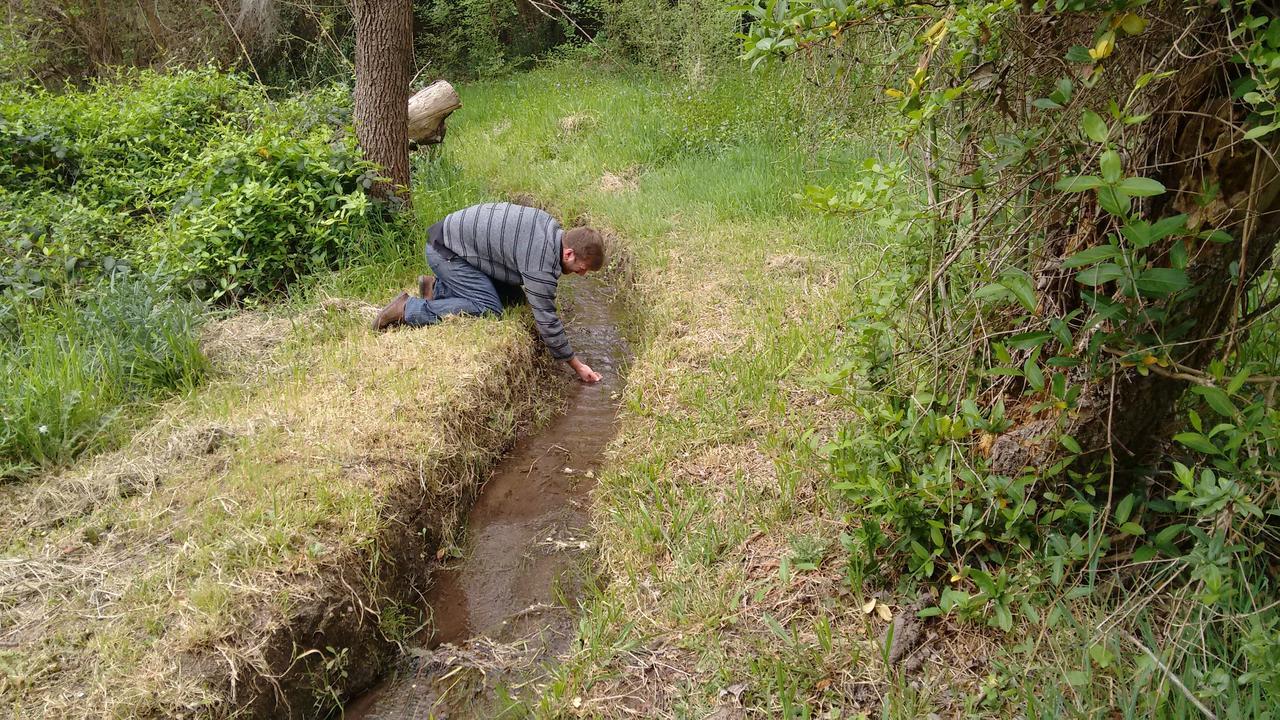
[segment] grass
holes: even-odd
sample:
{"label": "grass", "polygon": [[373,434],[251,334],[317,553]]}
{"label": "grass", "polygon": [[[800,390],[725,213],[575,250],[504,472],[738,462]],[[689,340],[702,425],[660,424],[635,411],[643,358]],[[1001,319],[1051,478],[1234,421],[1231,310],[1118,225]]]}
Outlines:
{"label": "grass", "polygon": [[[896,277],[882,266],[899,236],[882,228],[815,215],[791,197],[797,189],[868,156],[890,152],[844,126],[813,133],[795,77],[749,77],[732,70],[688,83],[621,67],[563,65],[461,88],[463,104],[438,159],[415,159],[415,224],[404,237],[373,233],[343,270],[304,279],[283,307],[232,315],[206,327],[204,347],[220,379],[158,410],[158,420],[119,450],[22,486],[0,487],[4,549],[0,575],[0,699],[20,717],[173,714],[271,716],[272,680],[315,715],[331,709],[344,688],[369,680],[372,627],[395,639],[417,624],[402,573],[424,570],[409,559],[449,541],[480,470],[529,412],[536,346],[524,324],[512,318],[451,322],[427,332],[372,336],[363,328],[368,312],[417,273],[423,225],[473,201],[498,197],[528,198],[611,231],[615,271],[634,310],[636,347],[611,462],[594,493],[595,581],[580,602],[578,642],[517,710],[536,717],[757,717],[1094,716],[1118,707],[1123,718],[1155,706],[1174,718],[1197,712],[1138,649],[1111,644],[1109,666],[1088,660],[1125,587],[1062,603],[1066,620],[1055,629],[1019,619],[1010,634],[952,617],[914,626],[918,586],[863,584],[854,532],[866,515],[833,488],[830,460],[818,450],[841,433],[863,430],[855,403],[841,395],[860,316],[883,299],[872,287]],[[316,608],[348,607],[349,636],[330,626],[326,642],[290,645],[323,624]],[[924,642],[915,660],[890,662],[890,636],[919,629]],[[1155,647],[1149,627],[1132,627],[1135,642]]]}
{"label": "grass", "polygon": [[[981,612],[916,622],[921,585],[909,579],[905,554],[880,553],[879,583],[863,583],[868,554],[855,536],[864,520],[877,517],[840,495],[830,459],[818,451],[839,434],[881,432],[863,420],[843,378],[859,357],[859,319],[896,294],[876,290],[903,274],[885,263],[904,236],[895,229],[816,216],[792,198],[799,188],[866,157],[893,154],[846,126],[815,139],[803,109],[809,98],[788,76],[747,78],[733,69],[693,84],[628,69],[556,67],[462,89],[465,122],[452,127],[447,153],[472,177],[483,178],[499,194],[530,196],[616,233],[640,327],[614,459],[595,493],[596,589],[582,601],[577,649],[552,670],[540,695],[522,708],[535,717],[921,717],[925,715],[995,717],[1198,717],[1201,702],[1230,717],[1260,716],[1274,705],[1275,682],[1233,686],[1230,668],[1243,666],[1239,644],[1193,622],[1203,611],[1186,591],[1161,595],[1160,583],[1185,569],[1177,563],[1131,584],[1086,562],[1044,612],[1013,606],[1011,630],[995,631]],[[1258,618],[1250,637],[1249,669],[1266,673],[1275,636],[1271,619]],[[901,663],[891,661],[892,633],[918,631],[921,649]],[[931,585],[978,591],[960,575]],[[1037,564],[1014,562],[999,572],[1039,572]],[[1180,674],[1193,688],[1185,692],[1172,680]]]}
{"label": "grass", "polygon": [[0,482],[67,463],[81,452],[111,445],[135,427],[140,402],[195,386],[205,374],[206,362],[198,346],[203,309],[198,303],[174,301],[148,283],[137,279],[102,284],[93,294],[91,303],[64,298],[36,310],[19,306],[16,317],[5,327],[13,336],[0,355],[0,412],[5,419],[0,434]]}
{"label": "grass", "polygon": [[[533,341],[523,323],[509,318],[448,323],[431,331],[372,335],[367,328],[371,306],[316,306],[255,336],[256,345],[273,337],[275,348],[250,360],[267,371],[251,382],[222,381],[164,409],[160,420],[121,449],[52,477],[4,488],[2,585],[5,650],[0,660],[4,704],[19,717],[173,716],[183,707],[219,716],[271,690],[265,679],[275,677],[287,687],[316,663],[294,658],[311,649],[311,633],[291,626],[314,624],[316,607],[382,607],[402,596],[415,567],[441,543],[448,543],[484,466],[537,409],[530,384],[537,375]],[[370,639],[351,643],[354,661],[374,667],[372,617],[343,619]],[[237,696],[227,684],[232,677],[241,684]]]}

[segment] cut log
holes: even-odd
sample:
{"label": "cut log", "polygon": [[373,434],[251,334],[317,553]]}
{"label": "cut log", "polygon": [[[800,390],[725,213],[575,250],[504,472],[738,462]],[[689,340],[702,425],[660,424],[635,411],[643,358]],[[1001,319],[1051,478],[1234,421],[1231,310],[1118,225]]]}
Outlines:
{"label": "cut log", "polygon": [[408,138],[411,148],[418,145],[436,144],[443,141],[445,133],[445,120],[452,112],[461,107],[459,96],[453,86],[445,80],[439,80],[411,95],[408,101]]}

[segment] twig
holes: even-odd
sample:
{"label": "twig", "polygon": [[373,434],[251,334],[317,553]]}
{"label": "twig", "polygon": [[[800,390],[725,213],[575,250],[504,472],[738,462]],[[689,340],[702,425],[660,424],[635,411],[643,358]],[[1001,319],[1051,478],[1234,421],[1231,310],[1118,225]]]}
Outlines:
{"label": "twig", "polygon": [[1120,634],[1144,652],[1147,656],[1185,696],[1192,704],[1211,720],[1217,720],[1217,716],[1195,697],[1175,674],[1145,645],[1127,631],[1121,630]]}
{"label": "twig", "polygon": [[232,22],[229,18],[223,7],[221,0],[214,0],[219,12],[223,18],[225,23],[240,47],[247,63],[254,75],[260,85],[264,84],[251,58],[248,50]]}
{"label": "twig", "polygon": [[[1163,377],[1181,380],[1204,386],[1216,387],[1215,379],[1205,373],[1179,363],[1170,359],[1169,364],[1174,370],[1167,369],[1157,364],[1147,366],[1148,370]],[[1268,375],[1252,375],[1244,379],[1244,382],[1254,384],[1273,384],[1280,383],[1280,376]],[[1105,351],[1117,357],[1124,357],[1131,354],[1116,349],[1104,347]]]}
{"label": "twig", "polygon": [[549,6],[558,12],[561,16],[578,30],[588,42],[595,43],[594,37],[590,35],[554,0],[529,0],[529,5],[546,17],[554,20],[556,18],[544,8],[544,5]]}

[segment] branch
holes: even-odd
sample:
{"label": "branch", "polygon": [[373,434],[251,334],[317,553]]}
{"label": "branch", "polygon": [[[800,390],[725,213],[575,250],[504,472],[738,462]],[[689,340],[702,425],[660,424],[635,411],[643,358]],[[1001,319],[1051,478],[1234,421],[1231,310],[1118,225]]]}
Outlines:
{"label": "branch", "polygon": [[565,20],[572,24],[583,36],[588,42],[595,43],[594,38],[590,35],[569,15],[567,11],[554,0],[528,0],[530,6],[549,19],[557,19],[543,6],[548,6],[553,9]]}
{"label": "branch", "polygon": [[1165,675],[1183,694],[1186,698],[1210,720],[1217,720],[1217,716],[1204,705],[1199,699],[1195,697],[1175,674],[1145,645],[1127,631],[1121,630],[1120,634],[1141,650]]}

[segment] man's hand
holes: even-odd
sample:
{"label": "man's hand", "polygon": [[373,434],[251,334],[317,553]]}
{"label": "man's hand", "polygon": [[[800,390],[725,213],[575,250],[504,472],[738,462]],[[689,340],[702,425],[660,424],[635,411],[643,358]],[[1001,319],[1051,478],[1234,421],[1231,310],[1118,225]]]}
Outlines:
{"label": "man's hand", "polygon": [[569,364],[577,374],[580,380],[585,383],[592,384],[597,382],[601,379],[601,375],[592,370],[590,367],[581,361],[576,356],[568,360]]}

